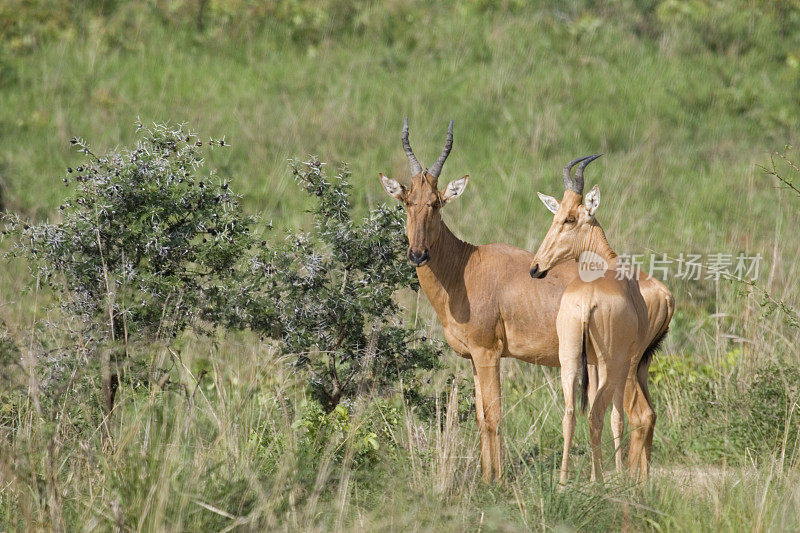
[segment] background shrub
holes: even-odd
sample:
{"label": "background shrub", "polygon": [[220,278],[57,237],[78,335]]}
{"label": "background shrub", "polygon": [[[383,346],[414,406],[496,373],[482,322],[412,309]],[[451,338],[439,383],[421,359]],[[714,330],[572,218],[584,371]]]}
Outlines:
{"label": "background shrub", "polygon": [[[342,399],[373,391],[386,392],[404,378],[408,390],[416,390],[418,372],[437,368],[439,349],[423,337],[417,328],[405,325],[401,311],[392,296],[401,288],[417,288],[416,276],[405,260],[404,213],[400,207],[388,208],[382,205],[371,210],[363,220],[354,220],[350,198],[349,170],[343,166],[335,176],[329,176],[319,159],[313,158],[307,162],[291,161],[291,170],[297,183],[313,200],[314,231],[287,236],[284,242],[259,251],[251,260],[246,289],[239,293],[242,300],[233,307],[249,308],[250,326],[256,331],[279,338],[284,352],[294,356],[293,364],[306,375],[313,395],[327,411],[332,411]],[[271,309],[270,320],[265,320],[264,309]]]}
{"label": "background shrub", "polygon": [[163,388],[167,378],[155,373],[153,348],[133,349],[132,342],[170,344],[173,338],[189,326],[204,329],[228,320],[228,294],[242,255],[251,246],[250,227],[253,219],[244,215],[227,181],[203,170],[202,150],[226,145],[222,140],[203,141],[184,126],[157,124],[147,129],[139,123],[136,147],[97,156],[81,139],[73,138],[70,142],[87,157],[81,164],[67,168],[63,183],[74,190],[60,206],[60,221],[27,224],[16,214],[5,214],[6,229],[17,236],[12,253],[24,255],[31,269],[31,286],[50,288],[61,315],[37,324],[29,349],[40,364],[29,363],[28,373],[38,376],[48,406],[68,389],[85,397],[84,406],[98,405],[89,399],[99,377],[104,421],[111,415],[121,378],[137,386],[158,378]]}
{"label": "background shrub", "polygon": [[15,215],[7,215],[8,229],[20,234],[16,251],[26,256],[32,269],[32,279],[55,290],[57,302],[68,313],[84,320],[85,332],[96,342],[120,340],[170,338],[188,326],[219,323],[226,309],[224,292],[234,278],[234,267],[251,244],[250,228],[253,218],[244,215],[227,181],[210,172],[203,174],[203,147],[224,146],[224,141],[203,141],[184,126],[171,127],[160,123],[148,129],[139,124],[139,139],[134,148],[96,156],[82,140],[73,138],[71,143],[88,157],[82,164],[68,168],[63,183],[75,191],[60,205],[61,221],[28,225]]}

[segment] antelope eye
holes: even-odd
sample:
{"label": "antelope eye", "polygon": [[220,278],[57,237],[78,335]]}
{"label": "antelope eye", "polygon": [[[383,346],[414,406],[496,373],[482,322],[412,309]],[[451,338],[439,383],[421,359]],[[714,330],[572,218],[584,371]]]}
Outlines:
{"label": "antelope eye", "polygon": [[573,224],[577,221],[576,220],[575,218],[570,216],[571,217],[566,218],[564,222],[564,224]]}

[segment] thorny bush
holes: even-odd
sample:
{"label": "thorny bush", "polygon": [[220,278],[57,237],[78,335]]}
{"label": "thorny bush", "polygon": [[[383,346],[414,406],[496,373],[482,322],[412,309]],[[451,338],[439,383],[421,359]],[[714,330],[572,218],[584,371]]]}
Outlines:
{"label": "thorny bush", "polygon": [[217,328],[251,329],[267,341],[279,343],[325,411],[331,411],[343,400],[367,392],[390,393],[402,378],[412,396],[421,372],[436,367],[440,350],[414,328],[405,326],[402,313],[393,297],[398,288],[415,287],[416,280],[404,257],[405,242],[402,211],[381,206],[371,210],[363,221],[353,220],[347,169],[329,178],[318,160],[290,163],[297,183],[314,199],[314,231],[298,233],[270,246],[255,235],[263,226],[258,219],[244,214],[227,180],[203,170],[203,150],[227,146],[224,140],[203,141],[184,126],[155,125],[148,129],[139,124],[136,147],[97,156],[82,139],[70,141],[87,157],[83,163],[67,170],[63,183],[75,190],[60,207],[60,222],[27,223],[15,214],[5,214],[6,231],[16,236],[12,253],[26,257],[32,269],[31,285],[50,287],[62,317],[57,325],[64,332],[56,347],[40,346],[41,376],[63,376],[51,389],[66,390],[58,384],[82,368],[83,374],[96,372],[99,362],[106,414],[112,411],[117,383],[123,379],[143,385],[165,377],[165,370],[152,368],[153,343],[170,346],[174,337],[190,328],[201,333]]}
{"label": "thorny bush", "polygon": [[327,411],[333,410],[341,400],[367,392],[386,393],[402,379],[411,393],[415,391],[420,372],[437,367],[439,350],[415,328],[404,325],[402,312],[392,297],[396,291],[405,287],[418,288],[415,274],[405,261],[404,217],[400,208],[375,207],[360,221],[354,220],[350,198],[349,170],[343,166],[335,176],[328,176],[322,163],[315,158],[307,162],[291,161],[291,169],[296,181],[313,200],[314,230],[310,233],[301,233],[287,237],[282,244],[263,249],[252,258],[246,278],[249,286],[241,287],[239,309],[251,308],[242,315],[252,319],[249,325],[253,330],[279,337],[286,353],[295,354],[294,365],[306,374],[313,395]]}
{"label": "thorny bush", "polygon": [[36,280],[53,288],[64,311],[84,319],[87,330],[97,341],[127,340],[133,336],[147,338],[169,338],[189,326],[220,322],[225,312],[225,290],[235,278],[235,266],[253,239],[249,235],[252,219],[244,215],[227,181],[217,178],[213,172],[203,173],[202,149],[225,145],[224,141],[203,141],[183,126],[155,125],[148,129],[139,124],[140,138],[134,148],[97,157],[82,140],[70,140],[87,158],[83,164],[68,168],[63,183],[75,191],[60,207],[61,221],[29,225],[11,215],[9,229],[15,229],[21,234],[16,249],[29,259]]}

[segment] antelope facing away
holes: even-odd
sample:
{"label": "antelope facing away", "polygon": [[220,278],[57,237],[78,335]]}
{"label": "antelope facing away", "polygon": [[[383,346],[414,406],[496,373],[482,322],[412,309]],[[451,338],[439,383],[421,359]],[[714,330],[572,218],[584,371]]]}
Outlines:
{"label": "antelope facing away", "polygon": [[[617,254],[612,250],[595,215],[601,200],[597,184],[584,196],[583,170],[600,155],[575,159],[564,168],[565,193],[561,202],[539,193],[540,198],[554,214],[554,219],[531,264],[530,276],[540,278],[556,265],[568,261],[581,261],[594,267],[583,271],[567,285],[561,299],[556,322],[565,410],[562,424],[564,443],[560,481],[563,486],[567,480],[570,449],[575,429],[575,393],[579,377],[583,373],[583,410],[586,406],[588,379],[587,364],[597,365],[598,381],[589,415],[592,464],[591,479],[602,480],[601,437],[605,415],[609,402],[613,402],[611,422],[616,451],[615,458],[617,470],[621,471],[623,461],[621,443],[624,426],[623,414],[625,387],[632,361],[636,364],[652,339],[648,337],[649,321],[647,306],[640,290],[638,278],[632,275],[629,266],[620,264]],[[571,168],[579,163],[573,180],[570,174]]]}
{"label": "antelope facing away", "polygon": [[[461,195],[468,183],[468,175],[453,181],[441,192],[438,187],[438,179],[452,147],[453,138],[451,121],[443,151],[432,167],[425,171],[409,146],[407,119],[405,120],[401,139],[411,170],[410,189],[380,173],[380,178],[385,191],[404,205],[407,214],[408,260],[416,269],[421,288],[430,302],[443,326],[446,340],[456,353],[471,360],[475,385],[476,415],[481,439],[481,463],[484,480],[501,477],[501,438],[500,358],[513,357],[530,363],[555,367],[559,366],[556,316],[564,289],[578,274],[576,263],[565,263],[552,267],[545,278],[533,279],[528,273],[533,254],[525,250],[504,244],[472,245],[457,238],[442,221],[441,208]],[[655,419],[647,389],[647,364],[644,364],[641,380],[633,379],[626,390],[626,408],[633,427],[629,464],[646,473]],[[647,285],[651,290],[645,294],[651,316],[652,341],[662,335],[672,314],[655,286]]]}

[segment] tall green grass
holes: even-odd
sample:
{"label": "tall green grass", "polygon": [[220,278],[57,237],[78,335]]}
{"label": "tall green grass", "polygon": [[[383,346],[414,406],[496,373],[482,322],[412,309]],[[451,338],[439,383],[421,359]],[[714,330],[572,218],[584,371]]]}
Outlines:
{"label": "tall green grass", "polygon": [[[505,481],[499,486],[481,482],[476,426],[472,418],[459,416],[459,400],[470,386],[463,377],[435,387],[445,393],[430,419],[422,419],[400,401],[367,397],[347,407],[346,424],[325,439],[305,423],[315,418],[305,396],[276,355],[249,341],[227,340],[215,348],[191,342],[181,351],[183,368],[176,377],[190,385],[188,399],[178,386],[148,393],[123,388],[114,420],[114,444],[104,450],[99,431],[84,430],[79,410],[67,396],[39,419],[32,408],[24,409],[11,435],[5,434],[1,463],[4,486],[0,496],[0,521],[9,529],[233,530],[269,529],[292,530],[515,530],[564,528],[596,531],[619,530],[794,530],[800,525],[797,445],[732,464],[707,462],[705,457],[690,450],[677,450],[667,441],[672,415],[663,416],[658,430],[652,479],[638,484],[608,472],[605,484],[590,484],[586,428],[581,424],[574,454],[578,473],[564,492],[556,488],[561,441],[558,378],[512,363],[506,367],[504,433],[507,445]],[[363,445],[357,430],[367,424],[377,429],[377,450]],[[214,370],[195,387],[195,371],[201,362]],[[678,406],[680,419],[692,416],[690,403]],[[609,470],[612,465],[610,447],[606,447]]]}

